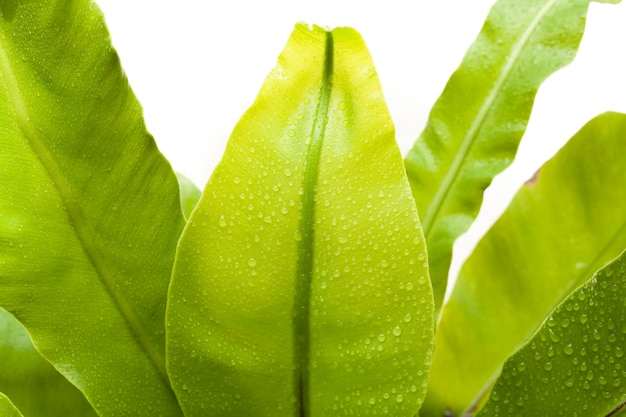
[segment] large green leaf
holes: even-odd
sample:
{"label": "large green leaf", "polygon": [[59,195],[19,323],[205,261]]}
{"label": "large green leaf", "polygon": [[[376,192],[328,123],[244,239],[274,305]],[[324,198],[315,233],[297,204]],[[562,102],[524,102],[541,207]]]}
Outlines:
{"label": "large green leaf", "polygon": [[0,256],[0,305],[14,315],[28,330],[37,349],[83,392],[97,411],[103,416],[142,415],[177,415],[181,414],[165,371],[164,310],[177,239],[184,225],[176,177],[145,129],[141,109],[121,69],[102,16],[95,4],[87,0],[1,1],[0,36]]}
{"label": "large green leaf", "polygon": [[62,376],[35,350],[28,334],[22,326],[8,313],[0,308],[0,391],[8,395],[12,400],[27,417],[84,417],[96,415],[84,396]]}
{"label": "large green leaf", "polygon": [[371,59],[361,37],[353,29],[341,28],[330,31],[298,25],[256,100],[234,130],[226,150],[186,228],[179,245],[168,305],[168,367],[174,387],[187,416],[320,416],[385,414],[412,417],[417,411],[425,392],[433,334],[433,306],[423,237],[400,154],[394,140],[394,131]]}
{"label": "large green leaf", "polygon": [[6,396],[2,393],[0,393],[0,416],[5,417],[22,417],[22,415]]}
{"label": "large green leaf", "polygon": [[593,120],[577,133],[563,149],[541,169],[536,180],[531,181],[522,187],[506,211],[481,241],[463,267],[451,297],[444,309],[436,337],[436,346],[429,389],[422,416],[440,416],[448,408],[457,415],[486,392],[504,362],[538,327],[551,311],[574,289],[589,279],[595,271],[619,254],[626,245],[626,163],[626,114],[607,113]]}
{"label": "large green leaf", "polygon": [[626,391],[624,387],[626,376],[626,254],[623,255],[600,271],[588,282],[569,296],[567,300],[557,308],[527,345],[507,361],[487,403],[477,416],[541,416],[604,417],[626,403]]}
{"label": "large green leaf", "polygon": [[536,92],[543,81],[552,73],[571,62],[574,57],[584,30],[586,11],[591,0],[500,0],[493,7],[481,32],[431,111],[427,126],[407,156],[405,162],[409,178],[428,245],[430,269],[437,311],[439,310],[445,293],[454,240],[467,230],[479,211],[485,189],[496,175],[511,163],[527,124]]}

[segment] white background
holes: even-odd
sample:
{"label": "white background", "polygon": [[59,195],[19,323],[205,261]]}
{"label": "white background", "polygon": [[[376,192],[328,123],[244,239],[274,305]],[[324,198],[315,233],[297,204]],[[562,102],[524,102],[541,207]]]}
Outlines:
{"label": "white background", "polygon": [[[254,99],[267,73],[271,70],[295,23],[301,21],[328,26],[353,26],[362,34],[372,54],[395,125],[400,148],[405,155],[424,126],[430,109],[482,26],[493,0],[382,1],[362,0],[267,0],[263,1],[153,0],[98,0],[132,87],[144,107],[146,122],[159,147],[176,170],[187,175],[202,189],[212,170],[220,158],[229,135],[236,122]],[[452,275],[478,239],[506,206],[520,184],[526,179],[589,119],[607,110],[626,111],[626,4],[615,5],[591,3],[585,35],[575,62],[546,81],[539,92],[526,134],[520,146],[518,159],[486,192],[483,210],[471,231],[456,243]]]}

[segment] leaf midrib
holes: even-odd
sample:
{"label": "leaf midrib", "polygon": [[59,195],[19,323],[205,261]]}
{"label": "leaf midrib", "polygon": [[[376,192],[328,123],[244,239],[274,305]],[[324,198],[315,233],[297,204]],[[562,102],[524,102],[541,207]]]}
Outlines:
{"label": "leaf midrib", "polygon": [[480,108],[477,117],[474,119],[462,140],[461,145],[444,177],[433,198],[422,220],[422,226],[426,239],[429,239],[433,224],[438,217],[455,181],[461,172],[461,168],[464,164],[468,154],[476,141],[485,122],[499,93],[508,79],[521,53],[527,44],[542,19],[559,0],[551,0],[542,8],[526,30],[514,45],[513,50],[506,61],[503,69],[486,99]]}
{"label": "leaf midrib", "polygon": [[114,275],[100,256],[97,249],[90,239],[92,232],[84,219],[79,201],[75,196],[69,183],[51,154],[46,147],[41,136],[32,126],[26,103],[21,93],[21,89],[10,60],[7,54],[7,46],[5,37],[0,37],[0,69],[5,77],[5,85],[8,97],[13,105],[19,127],[22,132],[25,140],[42,166],[51,182],[58,192],[73,230],[84,251],[85,255],[94,268],[115,306],[125,320],[139,343],[140,348],[144,351],[169,392],[176,398],[170,385],[165,366],[164,356],[152,342],[149,333],[137,316],[128,301],[118,289],[114,279]]}
{"label": "leaf midrib", "polygon": [[331,90],[331,78],[333,70],[333,57],[334,49],[332,32],[328,31],[325,34],[325,51],[323,72],[319,99],[305,163],[305,169],[303,181],[302,208],[299,228],[302,238],[298,245],[298,259],[293,314],[294,339],[293,343],[294,371],[294,395],[299,403],[296,412],[296,417],[306,417],[310,416],[309,391],[310,333],[310,304],[314,257],[315,196],[318,177],[322,145],[328,120],[328,114]]}

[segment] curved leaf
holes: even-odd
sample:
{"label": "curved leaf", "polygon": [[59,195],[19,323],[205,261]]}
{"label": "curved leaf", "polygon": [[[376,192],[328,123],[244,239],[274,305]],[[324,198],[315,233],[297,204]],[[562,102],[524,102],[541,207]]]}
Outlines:
{"label": "curved leaf", "polygon": [[22,417],[22,415],[19,411],[3,393],[0,393],[0,416],[5,417]]}
{"label": "curved leaf", "polygon": [[424,395],[433,337],[433,309],[424,242],[392,126],[371,59],[361,37],[351,28],[337,28],[331,32],[298,24],[257,99],[235,128],[226,150],[184,232],[179,245],[168,305],[168,368],[175,389],[187,416],[334,416],[345,413],[414,416]]}
{"label": "curved leaf", "polygon": [[567,300],[556,309],[526,346],[508,359],[487,403],[477,416],[521,416],[558,415],[594,417],[604,417],[626,402],[626,391],[623,384],[626,378],[626,254],[622,254],[619,258],[601,270],[588,282],[569,296]]}
{"label": "curved leaf", "polygon": [[176,173],[179,184],[181,199],[181,205],[183,213],[186,219],[188,219],[200,198],[201,196],[201,192],[190,179],[183,175],[184,174]]}
{"label": "curved leaf", "polygon": [[166,294],[178,237],[184,225],[176,177],[146,131],[140,106],[130,89],[108,35],[101,13],[91,1],[81,0],[24,1],[3,3],[0,21],[0,203],[0,305],[15,316],[28,329],[38,350],[84,393],[96,410],[103,416],[140,415],[180,415],[180,411],[165,371],[164,321]]}
{"label": "curved leaf", "polygon": [[536,183],[532,181],[522,187],[506,211],[480,242],[462,268],[450,300],[445,306],[437,333],[429,391],[424,407],[427,415],[440,415],[448,408],[457,415],[485,392],[498,373],[505,360],[533,333],[552,310],[577,287],[589,279],[593,273],[620,253],[626,245],[626,165],[623,157],[626,153],[626,114],[608,113],[594,119],[579,131],[559,153],[540,170]]}
{"label": "curved leaf", "polygon": [[428,245],[430,270],[435,296],[436,310],[440,310],[446,288],[454,240],[467,230],[477,215],[482,202],[483,192],[495,176],[511,163],[528,122],[535,95],[541,83],[550,75],[573,60],[584,30],[586,13],[590,0],[500,0],[493,7],[481,32],[431,111],[426,128],[406,157],[405,164]]}
{"label": "curved leaf", "polygon": [[73,386],[61,375],[35,349],[26,330],[8,313],[0,308],[0,392],[7,393],[26,416],[39,417],[45,416],[72,417],[79,417],[96,416],[95,412],[86,400],[82,393]]}

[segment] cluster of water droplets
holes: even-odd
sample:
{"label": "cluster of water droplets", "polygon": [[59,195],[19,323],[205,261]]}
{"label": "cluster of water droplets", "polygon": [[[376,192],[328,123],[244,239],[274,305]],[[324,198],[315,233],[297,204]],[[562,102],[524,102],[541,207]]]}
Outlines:
{"label": "cluster of water droplets", "polygon": [[585,285],[576,291],[554,311],[531,341],[507,362],[486,406],[479,416],[526,415],[555,415],[571,416],[604,415],[626,400],[626,297],[626,274],[623,261],[618,261],[600,272]]}

